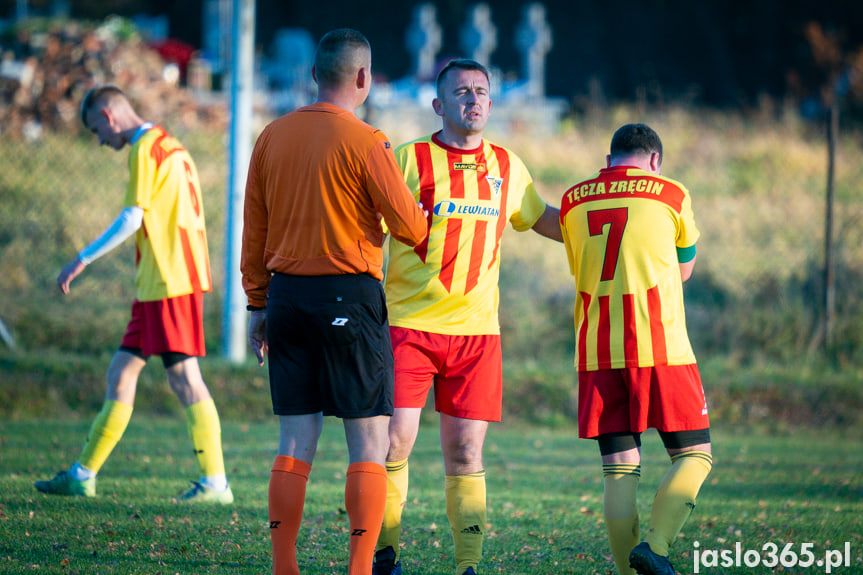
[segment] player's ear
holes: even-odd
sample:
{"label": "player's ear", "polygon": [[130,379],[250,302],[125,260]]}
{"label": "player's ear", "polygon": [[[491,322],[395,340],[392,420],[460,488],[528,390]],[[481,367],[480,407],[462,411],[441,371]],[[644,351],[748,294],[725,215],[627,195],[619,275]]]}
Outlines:
{"label": "player's ear", "polygon": [[444,113],[443,112],[443,104],[438,98],[434,98],[436,99],[433,99],[432,104],[434,111],[437,115],[443,117]]}
{"label": "player's ear", "polygon": [[356,85],[357,89],[362,90],[371,85],[371,74],[369,69],[365,67],[360,67],[357,72],[356,79]]}
{"label": "player's ear", "polygon": [[317,85],[318,81],[316,73],[316,69],[314,65],[312,67],[312,76],[313,80]]}
{"label": "player's ear", "polygon": [[611,163],[612,159],[610,154],[607,154],[606,157],[607,162],[607,166],[605,167],[609,168],[611,167]]}
{"label": "player's ear", "polygon": [[104,107],[99,110],[99,114],[104,117],[106,122],[109,126],[113,126],[115,123],[115,116],[109,108]]}

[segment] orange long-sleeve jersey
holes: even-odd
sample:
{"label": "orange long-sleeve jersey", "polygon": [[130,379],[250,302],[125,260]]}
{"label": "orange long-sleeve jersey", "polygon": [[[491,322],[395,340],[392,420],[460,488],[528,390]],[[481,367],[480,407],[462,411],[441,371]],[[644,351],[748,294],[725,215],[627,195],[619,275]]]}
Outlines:
{"label": "orange long-sleeve jersey", "polygon": [[391,145],[380,131],[357,119],[351,112],[327,103],[316,103],[287,114],[268,125],[257,140],[250,163],[245,194],[241,267],[244,288],[250,305],[264,307],[271,274],[277,272],[294,275],[333,275],[351,273],[367,273],[382,280],[382,246],[384,235],[380,220],[382,214],[392,237],[413,246],[423,240],[427,232],[425,216],[415,201],[395,161]]}

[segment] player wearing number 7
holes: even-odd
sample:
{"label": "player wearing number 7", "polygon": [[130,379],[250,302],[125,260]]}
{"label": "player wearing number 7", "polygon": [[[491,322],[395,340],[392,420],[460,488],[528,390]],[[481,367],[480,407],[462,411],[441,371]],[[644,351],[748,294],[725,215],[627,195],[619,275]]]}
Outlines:
{"label": "player wearing number 7", "polygon": [[[695,505],[695,497],[712,467],[708,416],[704,393],[685,325],[682,283],[690,277],[695,263],[695,244],[700,234],[694,222],[690,194],[682,184],[661,175],[662,143],[655,131],[643,124],[628,124],[614,132],[605,170],[567,190],[562,200],[561,223],[571,271],[575,277],[575,362],[579,379],[579,437],[598,440],[604,479],[604,515],[612,552],[619,574],[675,574],[668,557],[669,548]],[[641,544],[635,494],[640,474],[640,433],[651,427],[658,430],[672,463],[653,500],[649,531]]]}
{"label": "player wearing number 7", "polygon": [[69,294],[71,281],[84,271],[86,265],[110,251],[131,235],[136,235],[136,296],[125,335],[108,368],[106,400],[91,427],[78,461],[49,481],[36,481],[35,488],[47,494],[95,497],[96,475],[122,436],[131,417],[138,377],[150,355],[161,356],[170,386],[185,409],[190,434],[202,476],[179,500],[231,504],[233,497],[225,475],[217,410],[201,375],[196,356],[206,355],[203,326],[203,293],[212,290],[202,200],[195,164],[183,146],[161,128],[143,120],[135,111],[125,93],[111,85],[89,90],[81,104],[81,120],[98,137],[99,143],[118,151],[128,144],[130,177],[122,212],[106,230],[64,267],[56,281],[62,293]]}

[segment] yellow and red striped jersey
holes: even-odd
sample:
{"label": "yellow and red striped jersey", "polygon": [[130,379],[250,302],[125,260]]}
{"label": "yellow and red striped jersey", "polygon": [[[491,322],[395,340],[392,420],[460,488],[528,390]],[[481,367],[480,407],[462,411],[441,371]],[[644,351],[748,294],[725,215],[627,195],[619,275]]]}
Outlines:
{"label": "yellow and red striped jersey", "polygon": [[498,315],[498,288],[501,240],[507,221],[518,231],[530,230],[547,207],[536,191],[529,173],[521,160],[509,150],[485,141],[474,150],[461,150],[445,145],[434,134],[397,147],[396,159],[415,198],[428,210],[427,223],[429,232],[422,244],[412,247],[390,240],[385,285],[390,325],[449,335],[500,334]]}
{"label": "yellow and red striped jersey", "polygon": [[136,234],[137,257],[135,281],[138,301],[154,301],[196,292],[207,292],[211,290],[211,277],[201,190],[195,165],[190,155],[182,145],[160,127],[153,127],[142,135],[131,147],[129,158],[130,179],[125,198],[124,207],[138,206],[144,210],[143,224]]}
{"label": "yellow and red striped jersey", "polygon": [[695,224],[689,191],[677,181],[626,166],[603,169],[591,178],[572,187],[563,195],[560,218],[571,271],[575,277],[576,292],[575,311],[575,366],[580,371],[663,365],[682,365],[696,363],[687,334],[677,248],[692,248],[700,235]]}

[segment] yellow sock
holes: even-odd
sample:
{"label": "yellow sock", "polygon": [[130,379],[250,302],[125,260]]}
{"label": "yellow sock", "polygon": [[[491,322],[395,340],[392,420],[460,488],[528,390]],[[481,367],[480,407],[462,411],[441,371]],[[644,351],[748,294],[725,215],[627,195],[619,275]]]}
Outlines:
{"label": "yellow sock", "polygon": [[92,423],[89,433],[78,462],[84,467],[97,474],[124,433],[132,414],[133,407],[113,400],[106,400],[101,410]]}
{"label": "yellow sock", "polygon": [[396,554],[396,561],[398,561],[400,550],[399,545],[402,513],[406,503],[409,483],[409,473],[408,458],[400,461],[386,463],[387,477],[387,489],[386,502],[382,527],[376,549],[380,550],[391,546]]}
{"label": "yellow sock", "polygon": [[485,471],[467,475],[445,477],[446,509],[453,535],[455,558],[457,564],[456,573],[460,575],[469,567],[476,568],[481,558],[484,534],[486,529],[486,494]]}
{"label": "yellow sock", "polygon": [[225,477],[225,472],[221,441],[221,433],[219,417],[213,399],[207,399],[191,405],[185,409],[189,433],[193,443],[194,449],[203,477]]}
{"label": "yellow sock", "polygon": [[605,464],[603,468],[604,495],[603,506],[605,523],[608,533],[611,550],[619,575],[635,575],[635,570],[629,567],[629,555],[631,551],[639,542],[639,525],[636,504],[636,496],[638,483],[640,476],[640,464]]}
{"label": "yellow sock", "polygon": [[672,466],[660,485],[656,494],[652,507],[650,527],[645,539],[654,553],[664,556],[668,556],[668,549],[680,531],[695,505],[695,500],[701,486],[712,468],[712,457],[710,453],[699,451],[687,451],[672,456]]}

